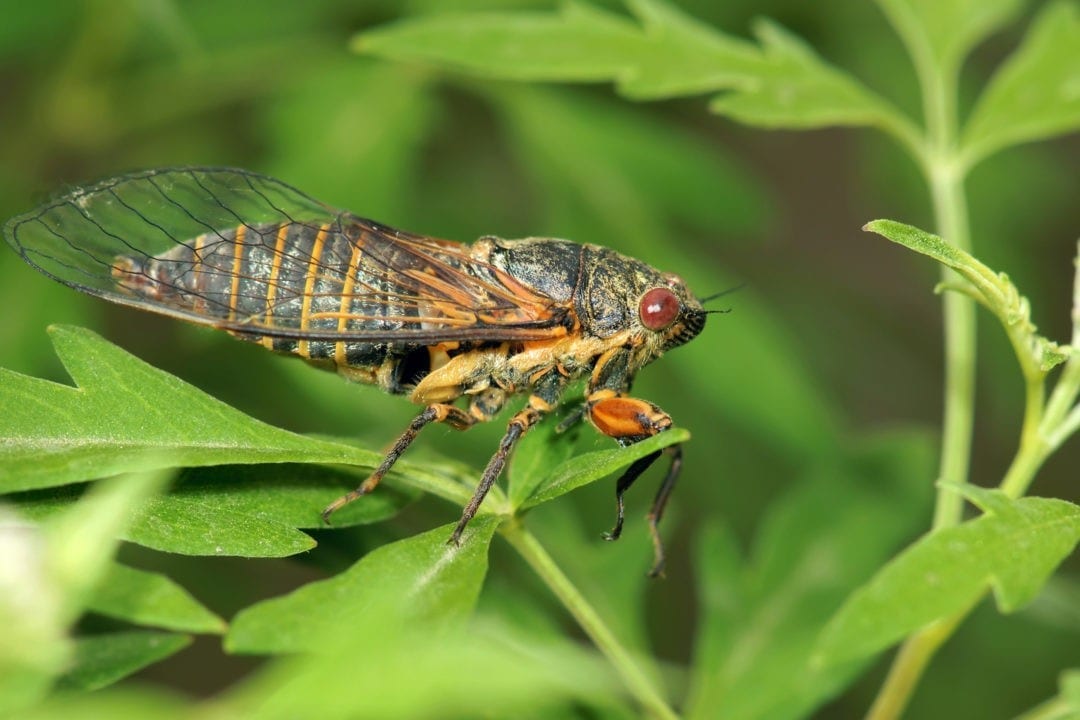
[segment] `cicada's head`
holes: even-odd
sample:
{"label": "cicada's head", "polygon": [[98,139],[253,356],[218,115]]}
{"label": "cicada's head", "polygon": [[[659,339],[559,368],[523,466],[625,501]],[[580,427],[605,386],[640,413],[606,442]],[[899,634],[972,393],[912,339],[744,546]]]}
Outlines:
{"label": "cicada's head", "polygon": [[686,343],[695,337],[703,330],[707,314],[698,299],[689,291],[681,277],[671,273],[659,273],[663,284],[655,284],[640,294],[637,304],[637,322],[644,332],[656,333],[662,352]]}
{"label": "cicada's head", "polygon": [[707,312],[679,276],[658,270],[639,261],[600,247],[590,246],[585,263],[586,278],[578,301],[584,329],[594,335],[607,338],[622,333],[627,334],[627,342],[639,349],[643,362],[648,362],[666,351],[690,341],[704,329]]}

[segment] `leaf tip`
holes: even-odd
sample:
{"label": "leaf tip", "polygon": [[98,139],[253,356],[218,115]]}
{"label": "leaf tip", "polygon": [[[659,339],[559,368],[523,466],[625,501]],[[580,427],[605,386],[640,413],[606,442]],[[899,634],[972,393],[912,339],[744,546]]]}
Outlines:
{"label": "leaf tip", "polygon": [[46,326],[46,333],[52,338],[70,335],[83,329],[76,326],[59,323],[54,323]]}

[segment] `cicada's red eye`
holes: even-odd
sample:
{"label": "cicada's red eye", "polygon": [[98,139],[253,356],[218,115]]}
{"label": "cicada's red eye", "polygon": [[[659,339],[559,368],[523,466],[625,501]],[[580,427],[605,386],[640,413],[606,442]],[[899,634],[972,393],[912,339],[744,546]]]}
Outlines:
{"label": "cicada's red eye", "polygon": [[646,328],[655,331],[660,331],[671,325],[679,314],[680,306],[679,300],[669,288],[659,287],[648,291],[642,296],[639,306],[639,316],[642,323]]}

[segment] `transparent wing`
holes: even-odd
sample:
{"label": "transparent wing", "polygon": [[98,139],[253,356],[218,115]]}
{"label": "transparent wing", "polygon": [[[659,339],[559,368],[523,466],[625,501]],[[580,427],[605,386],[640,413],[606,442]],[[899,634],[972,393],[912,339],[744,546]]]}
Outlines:
{"label": "transparent wing", "polygon": [[479,340],[538,339],[563,335],[568,308],[561,307],[471,254],[468,246],[399,231],[328,206],[275,179],[236,169],[176,168],[130,174],[73,191],[32,212],[10,220],[4,230],[10,245],[33,267],[64,284],[111,301],[241,333],[289,338],[395,342],[430,342],[460,339]]}

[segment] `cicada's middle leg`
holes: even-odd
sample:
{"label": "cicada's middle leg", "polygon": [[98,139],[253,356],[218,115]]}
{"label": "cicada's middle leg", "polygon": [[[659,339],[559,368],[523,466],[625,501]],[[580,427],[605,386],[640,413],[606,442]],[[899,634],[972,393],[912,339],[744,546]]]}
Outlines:
{"label": "cicada's middle leg", "polygon": [[497,451],[490,460],[470,501],[463,510],[462,516],[451,536],[449,543],[457,544],[467,525],[476,514],[484,498],[501,473],[512,451],[522,436],[555,408],[564,389],[566,377],[559,369],[551,369],[541,376],[528,400],[526,406],[511,419]]}
{"label": "cicada's middle leg", "polygon": [[321,515],[324,522],[329,523],[330,516],[336,511],[347,504],[373,491],[425,426],[433,422],[447,423],[452,427],[459,430],[467,429],[477,422],[486,418],[475,416],[455,406],[443,403],[436,403],[427,406],[410,424],[394,443],[380,464],[368,478],[355,489],[336,499],[322,511]]}

